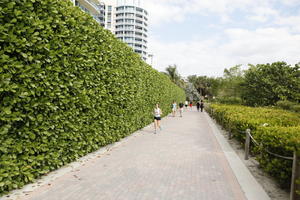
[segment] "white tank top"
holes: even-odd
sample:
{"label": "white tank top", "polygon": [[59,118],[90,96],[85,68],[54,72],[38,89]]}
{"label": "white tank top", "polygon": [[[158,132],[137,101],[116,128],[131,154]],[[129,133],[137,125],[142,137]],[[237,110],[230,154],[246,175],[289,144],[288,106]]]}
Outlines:
{"label": "white tank top", "polygon": [[161,112],[160,108],[155,108],[154,111],[154,116],[156,117],[160,117],[161,113]]}

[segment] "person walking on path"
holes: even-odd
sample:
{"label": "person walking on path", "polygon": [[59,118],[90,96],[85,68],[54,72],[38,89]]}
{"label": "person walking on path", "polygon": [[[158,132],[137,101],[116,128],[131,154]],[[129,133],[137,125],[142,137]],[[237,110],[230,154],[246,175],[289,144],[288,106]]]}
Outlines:
{"label": "person walking on path", "polygon": [[179,106],[180,117],[182,117],[183,110],[184,104],[181,102],[180,101]]}
{"label": "person walking on path", "polygon": [[197,107],[197,108],[198,113],[200,109],[200,102],[198,100],[196,105]]}
{"label": "person walking on path", "polygon": [[156,135],[157,129],[158,127],[161,131],[161,128],[162,130],[160,122],[161,120],[162,111],[159,106],[159,104],[156,104],[155,108],[154,109],[154,126],[155,132],[154,132]]}
{"label": "person walking on path", "polygon": [[201,112],[203,112],[204,104],[203,100],[201,100],[200,104]]}
{"label": "person walking on path", "polygon": [[193,102],[191,100],[189,105],[191,110],[192,110]]}
{"label": "person walking on path", "polygon": [[177,107],[177,105],[175,101],[174,101],[172,105],[172,112],[174,118],[176,113]]}
{"label": "person walking on path", "polygon": [[185,107],[187,111],[188,104],[188,101],[186,99],[185,103]]}

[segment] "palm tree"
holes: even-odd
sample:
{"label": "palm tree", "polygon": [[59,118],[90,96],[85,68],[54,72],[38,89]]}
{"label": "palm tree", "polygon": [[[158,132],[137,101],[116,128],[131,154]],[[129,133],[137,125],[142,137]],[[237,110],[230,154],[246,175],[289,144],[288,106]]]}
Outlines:
{"label": "palm tree", "polygon": [[165,70],[166,70],[166,74],[168,75],[172,82],[173,82],[178,85],[179,85],[181,80],[181,76],[178,74],[177,70],[177,66],[175,65],[171,66],[173,65],[169,65]]}

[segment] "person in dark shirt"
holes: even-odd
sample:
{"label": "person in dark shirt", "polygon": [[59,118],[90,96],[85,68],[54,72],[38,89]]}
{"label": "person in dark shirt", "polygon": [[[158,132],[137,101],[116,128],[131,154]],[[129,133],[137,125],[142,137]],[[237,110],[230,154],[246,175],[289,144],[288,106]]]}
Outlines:
{"label": "person in dark shirt", "polygon": [[204,104],[203,100],[201,100],[200,104],[201,112],[203,112]]}
{"label": "person in dark shirt", "polygon": [[197,108],[198,113],[200,109],[200,102],[198,100],[196,105],[197,107]]}
{"label": "person in dark shirt", "polygon": [[179,104],[180,117],[182,117],[183,109],[184,105],[181,101]]}

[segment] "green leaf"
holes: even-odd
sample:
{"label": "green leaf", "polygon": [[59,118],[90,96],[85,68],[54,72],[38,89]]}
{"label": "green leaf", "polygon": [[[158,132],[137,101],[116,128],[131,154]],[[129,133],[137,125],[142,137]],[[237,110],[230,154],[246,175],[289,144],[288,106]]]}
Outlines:
{"label": "green leaf", "polygon": [[12,112],[11,111],[11,107],[7,107],[3,109],[4,113],[7,114],[11,114]]}
{"label": "green leaf", "polygon": [[29,56],[25,53],[21,52],[21,55],[25,58],[27,58]]}

